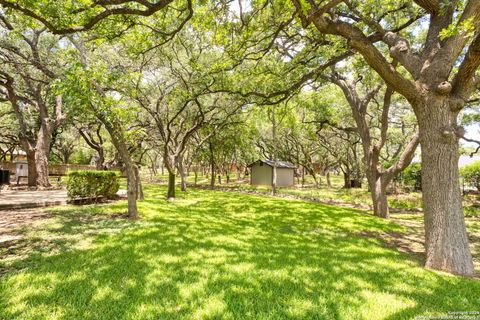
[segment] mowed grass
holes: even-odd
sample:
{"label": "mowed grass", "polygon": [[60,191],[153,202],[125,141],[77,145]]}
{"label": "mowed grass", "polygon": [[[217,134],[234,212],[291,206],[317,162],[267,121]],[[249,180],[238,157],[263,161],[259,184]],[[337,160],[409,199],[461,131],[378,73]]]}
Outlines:
{"label": "mowed grass", "polygon": [[358,211],[313,203],[203,190],[191,190],[174,202],[164,201],[165,187],[146,186],[146,201],[139,203],[142,218],[138,221],[131,221],[115,216],[127,210],[124,202],[103,206],[69,207],[53,209],[54,217],[32,230],[23,230],[31,249],[26,256],[12,256],[2,262],[4,269],[8,270],[0,279],[0,319],[408,319],[422,315],[445,315],[453,311],[480,311],[480,281],[452,276],[424,269],[420,258],[399,252],[371,235],[386,232],[404,232],[403,227]]}

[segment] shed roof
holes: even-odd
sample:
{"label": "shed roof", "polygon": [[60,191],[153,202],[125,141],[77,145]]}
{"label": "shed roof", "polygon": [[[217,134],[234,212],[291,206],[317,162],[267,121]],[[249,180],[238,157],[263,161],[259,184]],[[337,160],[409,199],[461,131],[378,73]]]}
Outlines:
{"label": "shed roof", "polygon": [[277,161],[265,159],[266,160],[260,160],[256,161],[249,165],[249,167],[259,162],[266,164],[272,167],[275,165],[277,168],[281,168],[296,169],[296,166],[290,162],[277,160]]}

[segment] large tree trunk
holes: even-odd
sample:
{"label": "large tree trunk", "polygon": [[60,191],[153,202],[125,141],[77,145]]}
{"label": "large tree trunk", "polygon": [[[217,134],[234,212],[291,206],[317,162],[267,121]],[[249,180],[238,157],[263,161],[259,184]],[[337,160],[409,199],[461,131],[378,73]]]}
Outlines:
{"label": "large tree trunk", "polygon": [[[27,155],[28,177],[28,186],[31,187],[36,187],[37,183],[37,173],[35,157],[35,150],[30,148],[26,150]],[[17,176],[17,181],[19,181],[19,179]]]}
{"label": "large tree trunk", "polygon": [[187,190],[187,173],[184,167],[182,160],[180,160],[178,164],[178,170],[180,175],[181,181],[181,190],[182,192],[186,192]]}
{"label": "large tree trunk", "polygon": [[37,174],[37,187],[42,188],[46,188],[51,187],[49,180],[49,174],[48,161],[50,146],[51,139],[51,135],[46,128],[41,128],[38,133],[37,138],[36,148],[35,155],[35,159]]}
{"label": "large tree trunk", "polygon": [[474,274],[472,257],[470,251],[465,224],[459,180],[458,162],[459,156],[456,118],[458,113],[451,111],[448,101],[432,97],[423,108],[417,108],[423,110],[422,114],[418,114],[422,162],[422,184],[425,220],[426,254],[426,267],[450,272],[455,274],[470,275]]}
{"label": "large tree trunk", "polygon": [[121,159],[125,165],[125,167],[127,178],[127,190],[128,208],[128,212],[129,218],[133,219],[137,219],[138,217],[137,200],[138,196],[139,184],[137,174],[138,169],[135,164],[132,160],[129,153],[128,148],[124,139],[123,138],[123,133],[120,128],[116,130],[110,123],[101,117],[98,117],[104,124]]}
{"label": "large tree trunk", "polygon": [[343,172],[344,178],[344,184],[343,188],[346,189],[350,189],[351,187],[351,182],[349,169],[347,167],[346,171]]}
{"label": "large tree trunk", "polygon": [[131,219],[137,219],[138,217],[137,201],[138,195],[137,193],[138,189],[138,185],[137,178],[135,170],[132,166],[132,163],[126,164],[127,184],[128,213]]}
{"label": "large tree trunk", "polygon": [[372,200],[374,215],[380,217],[385,218],[389,218],[389,212],[387,196],[386,189],[387,191],[388,182],[386,180],[384,175],[378,174],[379,175],[369,177],[367,174],[367,176],[369,183]]}
{"label": "large tree trunk", "polygon": [[366,152],[365,161],[365,170],[372,201],[372,205],[375,217],[376,216],[384,218],[389,218],[389,212],[387,196],[386,191],[390,179],[388,179],[386,173],[379,172],[378,164],[378,156],[379,150],[377,154],[369,148],[365,148],[365,154]]}
{"label": "large tree trunk", "polygon": [[141,181],[140,173],[139,169],[137,165],[136,164],[134,169],[135,171],[135,176],[137,187],[136,193],[138,201],[139,200],[144,200],[144,196],[143,187]]}
{"label": "large tree trunk", "polygon": [[104,151],[103,147],[99,147],[96,149],[98,156],[98,158],[96,162],[96,169],[99,170],[104,170],[105,168],[105,158]]}
{"label": "large tree trunk", "polygon": [[137,201],[138,197],[138,188],[139,184],[137,180],[136,167],[131,161],[126,162],[123,158],[126,166],[127,180],[127,188],[128,210],[128,214],[131,219],[137,219],[138,217]]}
{"label": "large tree trunk", "polygon": [[304,187],[305,183],[305,169],[302,165],[302,169],[301,173],[302,171],[301,175],[302,174],[301,178],[301,182],[302,188]]}
{"label": "large tree trunk", "polygon": [[317,176],[316,172],[315,174],[315,169],[311,169],[313,170],[308,170],[312,177],[314,181],[314,184],[315,188],[319,188],[321,184],[321,177],[319,176]]}
{"label": "large tree trunk", "polygon": [[272,170],[272,195],[276,195],[277,191],[277,172],[276,161],[274,158],[274,164]]}
{"label": "large tree trunk", "polygon": [[210,180],[210,188],[212,188],[212,190],[215,186],[215,165],[212,161],[211,169]]}
{"label": "large tree trunk", "polygon": [[209,142],[210,160],[211,175],[210,180],[210,185],[211,189],[213,189],[215,184],[215,166],[214,155],[213,146],[211,142]]}
{"label": "large tree trunk", "polygon": [[169,171],[167,167],[168,173],[168,180],[167,199],[169,200],[173,200],[175,197],[175,175],[174,171],[170,170]]}

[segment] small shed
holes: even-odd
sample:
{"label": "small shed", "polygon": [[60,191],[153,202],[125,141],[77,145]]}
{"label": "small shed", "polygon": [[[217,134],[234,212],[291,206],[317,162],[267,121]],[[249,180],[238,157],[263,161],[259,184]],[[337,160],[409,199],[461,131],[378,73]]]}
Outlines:
{"label": "small shed", "polygon": [[273,168],[275,164],[277,175],[277,187],[285,187],[294,185],[294,175],[296,167],[294,164],[284,161],[263,160],[259,160],[249,165],[251,170],[250,179],[250,185],[266,185],[271,186],[273,183]]}

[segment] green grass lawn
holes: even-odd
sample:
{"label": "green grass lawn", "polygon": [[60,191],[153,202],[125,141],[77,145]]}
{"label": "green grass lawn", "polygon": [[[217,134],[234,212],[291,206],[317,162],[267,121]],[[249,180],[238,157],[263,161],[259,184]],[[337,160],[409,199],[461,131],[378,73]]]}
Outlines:
{"label": "green grass lawn", "polygon": [[480,281],[452,276],[424,269],[420,257],[399,252],[373,235],[380,233],[405,233],[403,226],[354,210],[312,203],[205,190],[191,190],[174,202],[164,201],[165,187],[146,186],[146,200],[140,203],[141,221],[129,221],[117,215],[126,211],[126,202],[121,202],[104,206],[62,207],[51,209],[53,217],[34,227],[22,230],[28,250],[4,253],[0,267],[5,271],[0,280],[0,319],[409,319],[421,315],[444,315],[452,311],[480,311]]}
{"label": "green grass lawn", "polygon": [[[306,176],[305,180],[306,184],[302,186],[298,184],[292,187],[286,187],[278,188],[278,194],[291,196],[311,198],[322,200],[333,200],[355,205],[365,205],[370,206],[372,202],[370,193],[367,189],[367,181],[363,180],[363,188],[343,189],[343,176],[332,174],[330,179],[332,185],[331,189],[326,187],[326,178],[323,176],[319,177],[321,183],[319,187],[314,187],[312,176]],[[401,192],[402,188],[398,188],[399,193],[393,193],[388,195],[389,208],[400,210],[422,209],[422,197],[421,192]],[[235,175],[231,175],[230,183],[226,184],[226,177],[222,176],[222,184],[218,184],[218,180],[216,180],[216,188],[229,188],[241,191],[253,191],[266,194],[271,193],[271,187],[267,186],[253,186],[248,183],[248,177],[242,181],[236,181]],[[480,196],[471,194],[463,196],[465,215],[471,217],[480,216]],[[210,180],[200,174],[197,180],[197,184],[201,186],[205,186],[210,184]],[[194,176],[190,173],[187,179],[188,183],[194,184]],[[158,175],[156,178],[166,183],[167,176]],[[299,180],[295,179],[296,183]]]}

